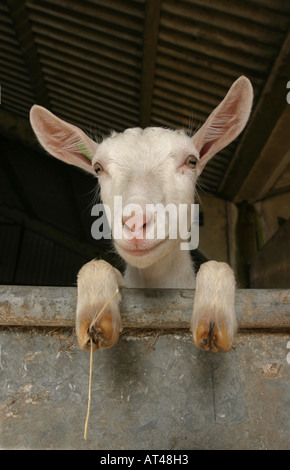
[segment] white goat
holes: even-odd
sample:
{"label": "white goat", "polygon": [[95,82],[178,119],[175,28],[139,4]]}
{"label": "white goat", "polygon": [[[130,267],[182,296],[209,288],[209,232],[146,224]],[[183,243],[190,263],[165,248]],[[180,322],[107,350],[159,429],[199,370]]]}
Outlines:
{"label": "white goat", "polygon": [[[223,100],[193,137],[189,137],[186,133],[162,128],[128,129],[121,133],[114,133],[99,144],[93,141],[78,128],[61,120],[45,109],[37,105],[32,106],[30,117],[31,124],[40,143],[50,154],[70,164],[78,166],[98,178],[101,191],[101,198],[114,215],[114,196],[122,196],[124,206],[131,202],[145,208],[147,204],[192,204],[194,200],[196,181],[209,159],[239,135],[249,118],[253,97],[252,87],[247,77],[240,77],[232,86]],[[78,297],[76,321],[76,329],[79,345],[83,349],[87,349],[90,341],[89,327],[94,316],[119,287],[192,288],[196,288],[191,326],[194,344],[201,349],[222,352],[230,350],[237,327],[235,311],[235,279],[231,268],[224,262],[209,261],[202,265],[195,279],[195,275],[189,251],[180,251],[180,238],[150,239],[139,235],[157,222],[150,213],[136,219],[132,226],[122,212],[116,215],[122,222],[122,226],[133,236],[114,241],[115,248],[127,263],[124,279],[119,271],[106,262],[93,260],[82,267],[78,275]],[[95,349],[112,347],[118,340],[121,323],[119,309],[120,293],[113,299],[98,320],[95,330]]]}

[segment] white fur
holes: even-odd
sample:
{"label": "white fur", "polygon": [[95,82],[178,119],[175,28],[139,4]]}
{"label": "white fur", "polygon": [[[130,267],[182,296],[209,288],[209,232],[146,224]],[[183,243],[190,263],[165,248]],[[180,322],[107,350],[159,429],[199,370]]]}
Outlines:
{"label": "white fur", "polygon": [[196,277],[196,292],[194,300],[193,316],[191,322],[191,329],[194,335],[203,314],[206,316],[210,315],[211,322],[218,326],[221,321],[226,321],[231,342],[237,330],[237,321],[235,313],[235,280],[233,272],[229,265],[223,262],[210,261],[202,264]]}
{"label": "white fur", "polygon": [[[34,106],[31,111],[31,123],[40,142],[51,154],[67,162],[78,166],[94,174],[94,165],[101,164],[104,171],[98,176],[103,203],[110,207],[112,216],[114,212],[114,196],[123,196],[123,206],[130,203],[138,204],[145,209],[146,204],[186,204],[190,206],[194,201],[196,181],[208,160],[216,153],[231,142],[243,129],[249,117],[252,101],[252,88],[249,81],[244,77],[240,77],[232,86],[225,98],[213,112],[192,139],[183,132],[162,128],[128,129],[122,133],[114,133],[100,144],[96,144],[77,128],[56,118],[48,111],[38,106]],[[134,238],[130,241],[124,239],[115,241],[115,248],[127,263],[124,279],[126,287],[187,288],[195,288],[195,275],[189,251],[180,251],[180,238],[175,240],[167,238],[161,243],[157,238],[138,240]],[[202,266],[197,276],[195,303],[191,325],[194,341],[199,343],[195,335],[201,320],[209,325],[224,324],[231,343],[237,327],[234,305],[234,294],[235,284],[233,272],[227,264],[210,261]],[[104,261],[93,261],[82,268],[78,277],[77,334],[79,322],[93,318],[97,305],[104,304],[113,293],[117,285],[122,285],[121,275]],[[116,319],[116,328],[120,327],[118,303],[116,298],[111,308]],[[79,149],[79,142],[85,146],[92,157],[92,164],[84,158]],[[187,155],[194,155],[198,161],[195,169],[191,168],[185,163]],[[121,210],[116,216],[125,224],[127,220]],[[149,216],[145,221],[147,226],[154,223],[154,217]],[[139,222],[138,230],[144,230],[143,217]],[[81,338],[80,345],[84,346],[86,338]],[[138,256],[137,252],[145,253]]]}

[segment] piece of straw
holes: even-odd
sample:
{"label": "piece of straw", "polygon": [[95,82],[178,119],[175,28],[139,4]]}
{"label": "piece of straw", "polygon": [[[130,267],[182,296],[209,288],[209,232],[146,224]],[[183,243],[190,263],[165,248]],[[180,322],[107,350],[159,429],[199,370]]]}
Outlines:
{"label": "piece of straw", "polygon": [[83,142],[79,142],[78,141],[77,146],[80,151],[85,157],[91,161],[92,161],[92,158],[87,148]]}
{"label": "piece of straw", "polygon": [[95,316],[90,325],[89,330],[90,331],[98,319],[99,317],[103,312],[107,306],[119,291],[119,289],[117,288],[113,295],[108,299],[102,308]]}
{"label": "piece of straw", "polygon": [[[93,358],[93,341],[91,337],[90,340],[90,363],[89,382],[88,403],[87,413],[86,417],[84,435],[84,439],[87,440],[87,432],[90,413],[91,399],[91,390],[92,380]],[[94,325],[107,306],[119,291],[118,287],[114,293],[104,305],[102,308],[95,316],[89,327],[89,331],[90,333]]]}
{"label": "piece of straw", "polygon": [[87,432],[89,417],[90,413],[91,399],[91,388],[92,378],[93,358],[93,342],[91,337],[90,339],[90,346],[91,344],[90,353],[90,365],[89,384],[88,403],[87,414],[85,424],[84,439],[87,440]]}

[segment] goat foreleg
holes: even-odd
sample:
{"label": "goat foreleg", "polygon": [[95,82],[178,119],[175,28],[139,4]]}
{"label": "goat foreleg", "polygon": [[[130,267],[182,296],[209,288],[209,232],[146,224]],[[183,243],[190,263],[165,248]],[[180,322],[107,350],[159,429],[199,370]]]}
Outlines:
{"label": "goat foreleg", "polygon": [[213,261],[210,261],[203,264],[200,268],[196,277],[196,288],[194,302],[193,314],[191,322],[191,330],[193,334],[193,340],[195,345],[204,350],[211,350],[215,352],[226,352],[231,349],[234,337],[237,330],[237,321],[235,311],[235,280],[233,271],[226,263]]}
{"label": "goat foreleg", "polygon": [[[113,297],[114,293],[123,283],[122,274],[108,263],[102,260],[98,261],[94,260],[84,265],[81,269],[78,275],[78,293],[76,323],[76,332],[80,349],[89,349],[90,341],[92,338],[94,345],[94,349],[103,348],[109,348],[115,345],[119,338],[119,334],[121,327],[121,319],[119,309],[119,304],[121,297],[119,292]],[[112,299],[91,328],[90,327],[94,319],[111,297]]]}

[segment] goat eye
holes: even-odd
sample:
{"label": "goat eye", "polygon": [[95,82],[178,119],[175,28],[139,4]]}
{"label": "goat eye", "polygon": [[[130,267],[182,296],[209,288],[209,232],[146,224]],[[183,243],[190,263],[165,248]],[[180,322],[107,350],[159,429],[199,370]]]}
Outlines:
{"label": "goat eye", "polygon": [[97,161],[94,165],[94,169],[96,174],[98,175],[102,173],[103,172],[103,168],[101,164],[98,162]]}
{"label": "goat eye", "polygon": [[197,163],[197,158],[193,155],[188,155],[185,160],[184,164],[190,168],[195,168]]}

